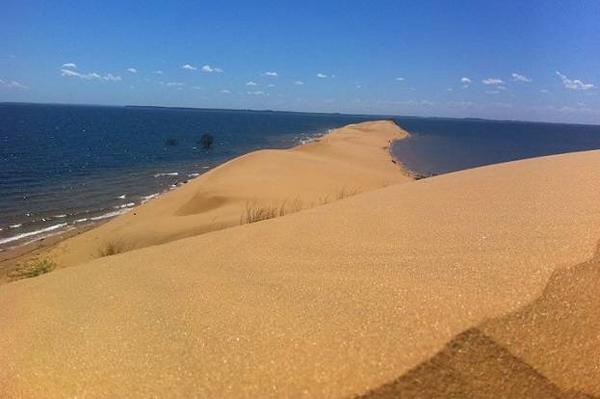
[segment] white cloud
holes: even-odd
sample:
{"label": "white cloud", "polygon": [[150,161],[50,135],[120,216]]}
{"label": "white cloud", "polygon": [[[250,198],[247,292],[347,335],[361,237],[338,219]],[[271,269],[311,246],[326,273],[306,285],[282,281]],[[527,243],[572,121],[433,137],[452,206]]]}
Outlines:
{"label": "white cloud", "polygon": [[184,84],[180,82],[169,82],[165,85],[172,87],[180,87],[184,86]]}
{"label": "white cloud", "polygon": [[403,77],[398,77],[394,79],[397,81],[403,81],[406,79]]}
{"label": "white cloud", "polygon": [[278,73],[273,71],[269,71],[264,73],[265,76],[276,77],[278,76]]}
{"label": "white cloud", "polygon": [[182,69],[189,70],[197,70],[197,67],[194,66],[189,64],[186,64],[182,66]]}
{"label": "white cloud", "polygon": [[221,90],[221,93],[225,94],[229,94],[231,93],[230,90],[226,89],[222,89],[224,90]]}
{"label": "white cloud", "polygon": [[260,91],[248,91],[247,94],[250,95],[255,95],[257,96],[266,94],[264,92],[259,90]]}
{"label": "white cloud", "polygon": [[207,73],[211,73],[215,72],[217,73],[221,73],[224,71],[220,68],[216,67],[212,67],[209,65],[205,65],[202,67],[202,71]]}
{"label": "white cloud", "polygon": [[121,77],[117,75],[109,74],[103,76],[95,72],[87,73],[81,73],[68,69],[61,69],[61,76],[66,77],[76,77],[85,80],[103,80],[116,82],[117,81],[122,81]]}
{"label": "white cloud", "polygon": [[163,71],[161,70],[156,70],[151,72],[154,74],[162,75],[163,73]]}
{"label": "white cloud", "polygon": [[136,69],[132,67],[131,67],[127,69],[128,72],[133,73],[134,73],[134,74],[138,72],[137,69]]}
{"label": "white cloud", "polygon": [[298,81],[294,81],[294,85],[304,85],[304,82],[297,80]]}
{"label": "white cloud", "polygon": [[594,87],[594,85],[590,83],[585,83],[578,79],[573,80],[568,78],[566,75],[562,74],[558,71],[556,71],[556,74],[560,77],[564,84],[565,88],[576,90],[586,90],[590,89]]}
{"label": "white cloud", "polygon": [[319,78],[327,78],[327,75],[326,75],[322,73],[318,73],[316,76]]}
{"label": "white cloud", "polygon": [[248,86],[258,86],[258,84],[252,81],[250,81],[245,84]]}
{"label": "white cloud", "polygon": [[512,73],[511,77],[512,76],[514,81],[525,82],[532,82],[532,79],[525,76],[521,75],[517,73]]}
{"label": "white cloud", "polygon": [[77,67],[75,63],[66,63],[62,65],[62,68],[69,68],[76,69]]}
{"label": "white cloud", "polygon": [[26,86],[18,82],[19,81],[11,80],[10,82],[6,82],[6,81],[0,79],[0,86],[3,86],[8,88],[23,89],[28,89],[28,86]]}
{"label": "white cloud", "polygon": [[85,78],[80,73],[67,69],[61,69],[61,76],[72,77],[76,77]]}
{"label": "white cloud", "polygon": [[488,90],[490,91],[486,91],[486,93],[491,95],[495,95],[500,93],[500,91],[496,90]]}
{"label": "white cloud", "polygon": [[482,80],[482,83],[486,85],[500,85],[504,84],[503,80],[496,78],[489,78]]}
{"label": "white cloud", "polygon": [[276,86],[273,84],[269,84],[267,87],[271,88]]}
{"label": "white cloud", "polygon": [[472,82],[472,80],[467,77],[462,77],[460,80],[462,84],[467,85],[471,84]]}
{"label": "white cloud", "polygon": [[110,74],[108,74],[102,78],[105,80],[110,81],[120,81],[122,80],[120,76],[116,76],[109,73]]}

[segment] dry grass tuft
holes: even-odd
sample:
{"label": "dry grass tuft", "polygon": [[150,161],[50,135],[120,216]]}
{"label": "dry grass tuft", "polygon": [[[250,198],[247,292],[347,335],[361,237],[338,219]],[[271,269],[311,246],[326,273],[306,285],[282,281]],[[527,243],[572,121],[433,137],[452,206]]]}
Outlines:
{"label": "dry grass tuft", "polygon": [[288,214],[297,212],[303,209],[301,202],[297,199],[290,202],[285,201],[278,206],[270,205],[258,205],[255,201],[246,203],[246,213],[241,217],[240,224],[245,224],[257,222],[270,219]]}
{"label": "dry grass tuft", "polygon": [[127,247],[125,243],[122,239],[114,239],[109,241],[104,242],[98,250],[97,257],[103,257],[110,256],[125,252],[127,251]]}
{"label": "dry grass tuft", "polygon": [[44,274],[48,273],[57,267],[54,262],[47,259],[43,259],[31,262],[30,262],[25,265],[13,270],[6,275],[13,280],[16,280],[35,277]]}
{"label": "dry grass tuft", "polygon": [[346,186],[344,186],[337,191],[336,196],[336,200],[340,200],[345,198],[348,197],[356,195],[359,193],[358,189],[354,188],[349,188]]}

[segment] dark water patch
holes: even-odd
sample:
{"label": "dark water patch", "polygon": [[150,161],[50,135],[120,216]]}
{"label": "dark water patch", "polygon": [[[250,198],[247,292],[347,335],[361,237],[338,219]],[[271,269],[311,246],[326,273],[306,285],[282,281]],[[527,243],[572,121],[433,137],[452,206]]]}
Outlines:
{"label": "dark water patch", "polygon": [[404,163],[406,167],[414,172],[426,175],[431,173],[440,174],[482,166],[523,159],[571,152],[600,149],[600,126],[475,120],[420,118],[396,118],[397,123],[412,134],[410,138],[396,142],[392,147],[392,153]]}

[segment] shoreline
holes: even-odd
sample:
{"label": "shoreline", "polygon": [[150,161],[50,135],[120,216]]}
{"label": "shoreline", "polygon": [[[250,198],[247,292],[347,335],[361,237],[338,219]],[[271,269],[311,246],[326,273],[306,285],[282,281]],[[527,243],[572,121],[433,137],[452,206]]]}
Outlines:
{"label": "shoreline", "polygon": [[[146,196],[140,203],[122,210],[119,214],[111,217],[103,217],[96,221],[91,220],[80,226],[71,224],[65,225],[66,229],[29,241],[17,246],[0,251],[0,285],[17,280],[9,278],[10,273],[31,263],[49,256],[52,257],[52,251],[69,239],[96,229],[112,221],[132,212],[147,203],[151,202],[191,184],[204,175],[229,163],[248,156],[256,152],[267,151],[298,151],[327,139],[334,132],[354,125],[348,125],[334,129],[330,129],[319,135],[306,140],[301,140],[299,144],[284,150],[273,150],[265,149],[247,153],[216,166],[175,186],[171,186],[159,193]],[[415,177],[414,173],[405,168],[401,161],[395,157],[391,150],[392,145],[394,141],[410,137],[410,133],[400,129],[403,133],[402,137],[387,142],[385,148],[391,162],[400,169],[400,173],[406,176]],[[393,120],[389,120],[393,125],[397,126]]]}
{"label": "shoreline", "polygon": [[[183,178],[164,184],[162,190],[155,192],[149,190],[150,194],[140,196],[134,201],[127,199],[123,196],[118,198],[126,201],[122,204],[113,206],[107,205],[103,208],[78,214],[64,213],[64,210],[57,210],[52,213],[61,216],[48,216],[29,222],[22,221],[18,224],[1,226],[0,231],[6,233],[14,229],[16,234],[0,237],[0,262],[9,253],[24,247],[32,246],[37,241],[42,241],[56,235],[62,235],[75,228],[79,230],[83,224],[85,230],[109,221],[126,213],[139,206],[189,183],[203,174],[232,160],[248,154],[248,152],[231,159],[227,159],[217,164],[210,162],[193,173],[189,174],[182,174],[178,172],[162,172],[154,173],[154,178],[178,176]],[[295,144],[285,150],[309,144],[325,136],[335,129],[329,129],[302,139],[303,134],[299,135]],[[52,221],[56,224],[46,224],[37,229],[31,229],[21,232],[25,224],[44,223]],[[94,216],[89,216],[90,212]]]}

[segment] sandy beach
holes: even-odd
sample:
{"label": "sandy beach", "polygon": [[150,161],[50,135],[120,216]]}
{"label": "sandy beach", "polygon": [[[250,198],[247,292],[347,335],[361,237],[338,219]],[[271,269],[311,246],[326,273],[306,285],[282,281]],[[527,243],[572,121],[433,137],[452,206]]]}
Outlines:
{"label": "sandy beach", "polygon": [[[600,397],[600,270],[598,244],[600,237],[600,150],[516,161],[414,181],[389,154],[389,143],[409,135],[390,121],[355,124],[334,131],[316,142],[289,150],[263,150],[232,160],[187,184],[101,226],[55,244],[39,255],[56,263],[57,271],[0,285],[0,398],[107,397],[299,397],[322,398],[373,397],[512,397],[569,398]],[[111,245],[120,253],[103,257]]]}

